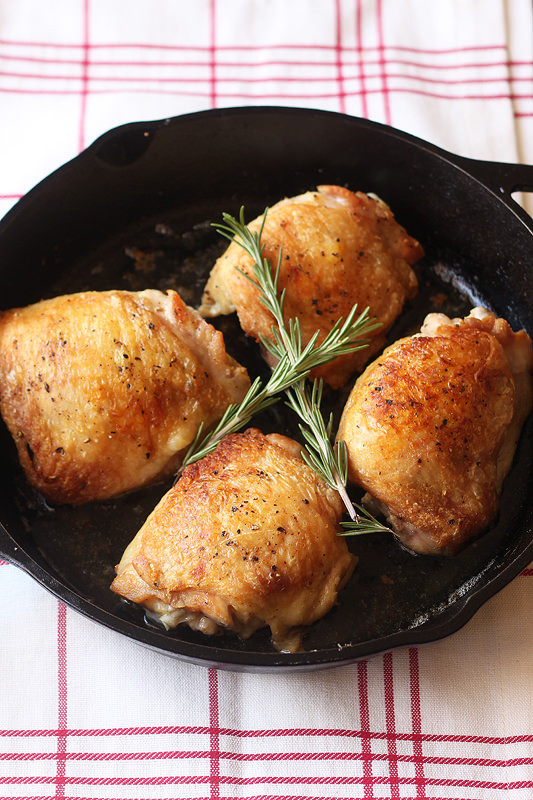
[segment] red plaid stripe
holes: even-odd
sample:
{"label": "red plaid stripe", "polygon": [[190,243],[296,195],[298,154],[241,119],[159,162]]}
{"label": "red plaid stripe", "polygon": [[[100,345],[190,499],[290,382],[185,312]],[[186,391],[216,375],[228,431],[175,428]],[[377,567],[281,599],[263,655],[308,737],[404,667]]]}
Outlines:
{"label": "red plaid stripe", "polygon": [[372,759],[370,729],[368,688],[368,666],[366,661],[359,663],[357,669],[358,687],[359,707],[361,731],[361,757],[363,762],[364,792],[364,798],[373,798],[372,786],[373,782],[372,773]]}
{"label": "red plaid stripe", "polygon": [[89,32],[89,0],[83,0],[83,56],[81,64],[81,99],[78,146],[80,151],[84,149],[85,145],[85,126],[88,96],[89,92],[89,73],[90,55]]}
{"label": "red plaid stripe", "polygon": [[67,727],[67,635],[66,608],[63,603],[58,602],[57,646],[58,696],[58,722],[56,758],[57,762],[55,784],[56,782],[56,798],[63,798],[65,794],[67,739],[66,731]]}
{"label": "red plaid stripe", "polygon": [[425,784],[424,765],[422,750],[422,735],[420,701],[420,682],[418,656],[418,651],[416,647],[409,650],[409,668],[410,690],[411,709],[413,738],[413,746],[415,767],[416,785],[416,798],[426,798]]}
{"label": "red plaid stripe", "polygon": [[210,763],[210,796],[212,800],[217,800],[220,796],[220,761],[221,757],[219,735],[220,731],[219,726],[219,711],[218,680],[217,671],[214,669],[209,669],[209,691],[210,735],[210,749],[209,753]]}
{"label": "red plaid stripe", "polygon": [[[278,60],[268,59],[247,63],[212,59],[215,46],[204,51],[202,60],[194,61],[187,59],[163,62],[137,59],[128,61],[94,59],[91,55],[94,46],[87,42],[78,60],[66,60],[20,57],[23,64],[73,66],[73,72],[56,73],[44,70],[3,69],[0,73],[0,93],[82,94],[89,92],[99,94],[112,92],[147,91],[204,94],[196,90],[204,83],[230,87],[239,82],[250,89],[241,93],[243,97],[250,96],[255,88],[260,91],[263,84],[296,85],[312,84],[311,90],[304,92],[307,97],[335,96],[341,101],[344,96],[357,96],[366,92],[361,82],[373,81],[376,85],[371,91],[377,95],[422,93],[444,99],[500,99],[504,97],[532,101],[531,78],[533,62],[457,63],[450,65],[436,63],[430,64],[386,57],[382,48],[377,58],[364,61],[345,56],[341,43],[331,49],[331,58],[325,61]],[[453,71],[475,69],[476,74],[454,78]],[[279,97],[300,96],[296,90],[280,92]],[[160,68],[163,74],[149,75],[146,70],[155,67]],[[294,75],[283,74],[285,67],[297,67]],[[508,83],[516,84],[516,91],[507,91]],[[187,74],[191,68],[198,69],[198,74]],[[217,98],[212,87],[211,94],[214,105]],[[509,78],[508,69],[512,67],[515,74]],[[316,91],[322,85],[331,91]],[[335,82],[341,87],[337,92],[333,88]],[[130,73],[132,66],[138,70],[134,75]],[[230,92],[226,90],[221,97],[228,96]],[[3,55],[5,61],[14,57]],[[111,70],[106,75],[102,68]],[[452,77],[445,77],[451,70]],[[501,69],[495,72],[497,64]]]}
{"label": "red plaid stripe", "polygon": [[[196,96],[207,99],[211,108],[229,98],[245,100],[254,99],[290,100],[302,97],[320,99],[337,98],[339,110],[346,110],[346,98],[361,98],[364,105],[367,94],[383,96],[384,122],[392,123],[390,97],[394,95],[419,95],[438,99],[487,100],[511,99],[524,105],[515,113],[526,115],[532,113],[533,60],[513,61],[505,60],[505,45],[428,51],[412,48],[387,47],[383,40],[381,4],[378,2],[379,46],[364,47],[362,39],[361,12],[358,5],[355,23],[356,37],[353,45],[345,46],[340,21],[340,0],[336,0],[337,19],[335,44],[312,49],[287,45],[269,46],[263,50],[283,49],[286,59],[267,58],[250,60],[234,57],[245,52],[255,54],[263,48],[216,46],[216,0],[211,0],[211,45],[205,48],[163,47],[116,44],[99,45],[89,42],[89,3],[85,0],[84,40],[81,47],[67,46],[79,54],[77,58],[17,55],[15,50],[30,48],[40,52],[45,43],[0,42],[0,54],[8,67],[0,71],[0,93],[79,94],[85,106],[88,94],[147,92]],[[93,53],[104,48],[111,54],[125,48],[138,53],[137,59],[98,58]],[[151,53],[154,49],[171,51],[174,61],[155,60],[142,56],[143,52]],[[318,51],[328,55],[328,59],[312,60],[302,58],[302,53]],[[155,67],[160,68],[161,74],[148,75],[146,70]],[[295,67],[296,74],[283,74],[286,67]],[[397,53],[409,52],[411,59],[398,58]],[[465,76],[453,77],[458,71],[471,72]],[[53,66],[62,68],[60,74],[49,70]],[[449,55],[457,57],[453,63],[446,63]],[[32,65],[41,65],[42,71],[31,70]],[[21,66],[8,68],[13,61]],[[295,90],[282,88],[293,85]],[[189,75],[190,68],[197,70]]]}
{"label": "red plaid stripe", "polygon": [[[32,738],[55,737],[63,733],[69,737],[96,738],[142,736],[194,735],[209,737],[212,731],[211,726],[163,725],[159,726],[146,726],[103,728],[68,728],[64,731],[56,728],[42,729],[0,729],[0,737],[11,738]],[[218,726],[218,735],[241,739],[255,739],[311,737],[318,739],[336,738],[387,741],[391,735],[385,731],[371,730],[365,726],[358,729],[328,728],[283,728],[263,729],[231,728]],[[396,732],[395,739],[402,742],[412,742],[468,744],[486,744],[495,745],[533,743],[533,734],[505,736],[466,734],[430,734],[406,732]],[[505,762],[498,759],[484,759],[466,758],[467,763],[498,766]],[[366,672],[368,661],[362,661],[357,664],[357,669]],[[440,758],[427,758],[422,761],[441,763]],[[399,760],[416,762],[416,757],[406,757]],[[207,755],[212,751],[206,750]]]}

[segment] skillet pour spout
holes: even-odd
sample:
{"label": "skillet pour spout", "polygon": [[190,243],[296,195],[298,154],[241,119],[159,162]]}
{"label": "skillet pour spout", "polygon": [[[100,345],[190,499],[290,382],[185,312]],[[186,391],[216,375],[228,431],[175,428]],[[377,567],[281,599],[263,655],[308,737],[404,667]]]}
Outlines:
{"label": "skillet pour spout", "polygon": [[[46,297],[89,289],[175,288],[191,305],[198,304],[210,268],[224,246],[210,225],[227,212],[237,215],[242,205],[249,220],[285,196],[300,194],[321,184],[336,184],[379,195],[393,210],[398,221],[425,246],[426,256],[417,268],[421,291],[390,334],[393,339],[416,329],[429,311],[439,310],[457,317],[482,304],[533,336],[533,220],[511,195],[518,191],[533,191],[533,166],[479,161],[458,156],[390,127],[336,113],[295,108],[255,107],[207,111],[164,120],[127,124],[105,134],[74,159],[58,169],[23,197],[0,222],[0,276],[3,308],[26,305]],[[277,653],[266,634],[259,632],[244,642],[231,635],[210,638],[181,627],[169,633],[146,622],[141,610],[121,600],[108,590],[122,552],[168,487],[160,484],[114,500],[79,507],[51,509],[25,484],[8,431],[1,426],[0,555],[31,575],[64,602],[95,621],[156,651],[198,664],[249,671],[312,670],[351,662],[397,647],[433,641],[460,629],[484,602],[509,582],[533,560],[533,502],[529,492],[533,476],[533,425],[530,418],[523,432],[511,473],[504,485],[498,520],[486,534],[452,559],[416,556],[403,550],[393,538],[378,534],[354,539],[349,546],[360,559],[354,576],[341,593],[339,605],[307,632],[302,653]],[[219,321],[230,351],[255,376],[262,366],[254,347],[243,341],[234,319]],[[289,418],[275,411],[260,422],[279,432],[294,435]],[[345,397],[327,396],[334,415],[338,415]]]}

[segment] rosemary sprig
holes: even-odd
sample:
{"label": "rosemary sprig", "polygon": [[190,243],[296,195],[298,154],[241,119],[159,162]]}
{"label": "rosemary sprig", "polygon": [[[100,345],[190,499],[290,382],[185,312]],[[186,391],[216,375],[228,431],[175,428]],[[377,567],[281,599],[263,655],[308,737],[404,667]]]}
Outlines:
{"label": "rosemary sprig", "polygon": [[[341,535],[352,535],[391,530],[381,524],[362,506],[352,503],[347,492],[347,455],[345,442],[332,443],[332,414],[326,424],[321,412],[323,382],[315,379],[310,387],[303,375],[286,388],[287,403],[304,423],[299,427],[306,442],[302,455],[307,464],[319,474],[340,496],[350,516],[350,521],[342,523],[346,531]],[[239,220],[226,213],[222,215],[225,222],[214,227],[229,240],[238,243],[253,260],[253,277],[239,270],[243,276],[259,289],[261,301],[273,316],[276,324],[272,326],[272,340],[261,336],[262,345],[280,362],[285,359],[295,366],[302,348],[300,320],[285,321],[285,289],[278,296],[278,286],[282,255],[281,248],[275,270],[264,254],[264,245],[260,241],[269,209],[265,210],[259,230],[255,233],[247,227],[244,218],[244,210],[241,206]],[[356,319],[357,305],[354,305],[346,319],[337,321],[322,343],[322,352],[317,344],[315,368],[339,356],[356,351],[366,346],[368,341],[364,337],[381,325],[370,317],[368,307]],[[311,340],[314,346],[318,335],[318,331]]]}

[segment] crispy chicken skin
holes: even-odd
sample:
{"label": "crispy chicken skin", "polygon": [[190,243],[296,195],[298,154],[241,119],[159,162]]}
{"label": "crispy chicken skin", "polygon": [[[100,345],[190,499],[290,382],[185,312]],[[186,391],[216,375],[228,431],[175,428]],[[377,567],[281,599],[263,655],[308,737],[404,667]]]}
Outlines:
{"label": "crispy chicken skin", "polygon": [[530,338],[525,331],[513,332],[506,321],[481,308],[475,308],[466,319],[450,319],[442,314],[429,314],[419,334],[397,341],[369,366],[356,382],[343,413],[337,437],[347,443],[350,479],[365,489],[386,516],[404,544],[417,552],[452,554],[487,528],[497,513],[501,485],[510,467],[522,426],[532,407],[533,348]]}
{"label": "crispy chicken skin", "polygon": [[300,647],[301,626],[307,626],[323,616],[334,605],[339,590],[351,574],[355,561],[338,531],[343,509],[338,495],[301,460],[299,444],[279,434],[264,435],[252,427],[244,433],[227,436],[212,454],[185,469],[176,484],[162,499],[124,553],[111,588],[115,592],[148,609],[168,628],[183,622],[210,635],[226,628],[246,637],[262,626],[269,626],[277,649],[293,651]]}
{"label": "crispy chicken skin", "polygon": [[[405,302],[416,295],[419,284],[411,267],[423,254],[422,248],[396,221],[386,203],[360,192],[354,193],[340,186],[319,186],[316,191],[280,201],[269,210],[263,231],[264,255],[275,267],[280,247],[283,253],[279,279],[279,290],[286,290],[285,316],[299,319],[305,344],[318,329],[320,342],[339,318],[345,318],[356,302],[360,313],[368,306],[381,325],[373,334],[370,345],[358,352],[338,358],[315,371],[311,377],[321,377],[334,388],[342,386],[354,372],[360,371],[369,358],[383,346],[387,331],[401,312]],[[258,290],[234,268],[252,276],[252,259],[233,241],[214,266],[206,286],[200,311],[205,317],[237,312],[240,323],[245,332],[259,340],[260,335],[271,337],[273,318],[260,301]],[[249,229],[258,231],[263,217],[250,222]]]}
{"label": "crispy chicken skin", "polygon": [[30,483],[52,504],[78,504],[117,495],[149,483],[178,466],[180,453],[191,443],[202,420],[208,425],[221,417],[229,403],[241,400],[250,385],[246,370],[226,354],[222,335],[183,302],[175,292],[146,291],[135,293],[124,291],[91,292],[62,296],[26,307],[0,313],[0,410],[17,446],[19,458]]}

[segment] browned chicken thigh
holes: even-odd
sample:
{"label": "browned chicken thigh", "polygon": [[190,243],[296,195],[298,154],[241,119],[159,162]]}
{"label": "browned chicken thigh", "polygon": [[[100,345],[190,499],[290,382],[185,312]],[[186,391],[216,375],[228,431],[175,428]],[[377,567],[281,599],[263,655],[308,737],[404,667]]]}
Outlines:
{"label": "browned chicken thigh", "polygon": [[177,293],[148,290],[136,293],[124,291],[90,292],[64,296],[0,313],[0,410],[17,446],[19,458],[30,483],[53,504],[78,503],[107,498],[145,485],[176,468],[181,454],[192,441],[201,421],[209,425],[221,417],[229,403],[240,401],[250,385],[246,370],[227,355],[221,334],[183,303]]}
{"label": "browned chicken thigh", "polygon": [[451,320],[443,314],[429,314],[419,334],[397,341],[369,366],[356,382],[343,413],[337,437],[347,444],[350,478],[368,492],[406,546],[421,553],[453,553],[487,528],[496,515],[502,483],[510,468],[522,426],[532,407],[532,387],[533,351],[531,340],[525,331],[514,333],[506,321],[481,308],[475,308],[466,319]]}
{"label": "browned chicken thigh", "polygon": [[226,628],[246,637],[262,626],[269,626],[277,649],[294,651],[299,648],[301,629],[323,616],[334,605],[339,590],[352,572],[355,561],[339,533],[343,507],[338,495],[302,461],[300,445],[286,437],[248,429],[245,433],[228,436],[211,455],[186,468],[174,487],[165,495],[126,550],[118,567],[112,590],[149,610],[169,629],[183,622],[209,635]]}
{"label": "browned chicken thigh", "polygon": [[[268,211],[261,241],[265,244],[264,255],[276,267],[280,248],[283,252],[278,287],[286,292],[285,317],[299,319],[305,344],[318,329],[320,342],[339,318],[345,318],[356,302],[360,313],[367,307],[381,325],[371,336],[371,342],[365,349],[338,358],[313,372],[311,377],[321,377],[334,388],[343,385],[355,371],[360,371],[369,358],[383,346],[387,331],[401,312],[406,301],[414,297],[419,286],[411,266],[423,255],[422,247],[396,222],[392,213],[384,202],[360,192],[354,193],[340,186],[319,186],[316,191],[280,201]],[[271,338],[273,318],[260,301],[258,290],[240,272],[252,276],[253,260],[237,243],[233,242],[216,262],[206,286],[200,313],[207,317],[237,312],[241,326],[250,336]],[[249,229],[259,231],[263,217],[250,222]]]}

